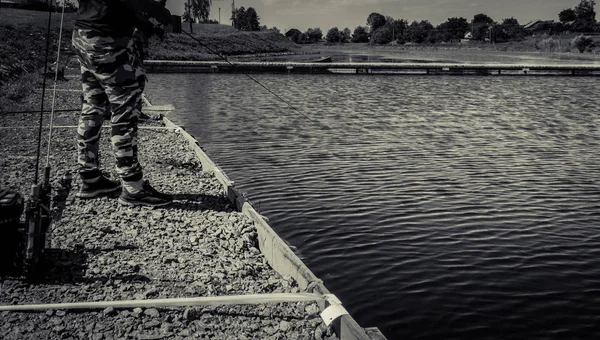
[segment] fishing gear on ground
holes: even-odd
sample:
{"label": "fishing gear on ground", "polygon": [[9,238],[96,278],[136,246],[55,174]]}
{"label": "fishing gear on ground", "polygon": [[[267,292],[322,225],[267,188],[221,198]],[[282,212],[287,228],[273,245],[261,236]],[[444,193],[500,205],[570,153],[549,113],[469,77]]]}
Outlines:
{"label": "fishing gear on ground", "polygon": [[45,60],[41,105],[39,119],[34,182],[31,187],[29,195],[26,200],[20,193],[10,190],[0,188],[0,242],[0,275],[19,276],[23,275],[30,280],[40,279],[43,275],[43,268],[49,232],[53,221],[61,217],[72,182],[72,176],[69,172],[65,173],[54,190],[50,178],[51,171],[50,162],[50,154],[52,138],[53,117],[55,104],[57,82],[60,77],[59,71],[60,51],[64,14],[64,5],[61,17],[57,54],[54,71],[54,81],[46,156],[46,163],[43,173],[43,179],[39,181],[39,174],[42,139],[43,119],[49,46],[52,11],[49,11]]}

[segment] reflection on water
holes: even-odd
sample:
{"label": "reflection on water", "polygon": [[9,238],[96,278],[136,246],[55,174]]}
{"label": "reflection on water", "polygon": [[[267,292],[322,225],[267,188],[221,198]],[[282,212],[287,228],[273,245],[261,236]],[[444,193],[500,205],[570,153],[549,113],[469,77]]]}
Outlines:
{"label": "reflection on water", "polygon": [[196,136],[209,154],[271,220],[276,231],[299,249],[303,260],[345,304],[362,326],[378,326],[389,339],[514,339],[595,338],[600,330],[600,232],[600,130],[600,83],[593,78],[479,77],[386,77],[366,76],[256,75],[257,79],[299,108],[314,121],[309,121],[241,75],[194,74],[190,75],[152,75],[148,90],[157,104],[171,103],[178,107],[172,118]]}

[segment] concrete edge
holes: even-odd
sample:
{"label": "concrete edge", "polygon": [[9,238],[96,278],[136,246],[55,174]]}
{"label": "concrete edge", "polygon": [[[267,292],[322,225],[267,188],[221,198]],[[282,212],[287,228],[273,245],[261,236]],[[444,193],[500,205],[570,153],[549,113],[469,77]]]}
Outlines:
{"label": "concrete edge", "polygon": [[[321,294],[331,294],[324,285],[289,247],[285,242],[271,227],[267,222],[265,217],[258,213],[254,208],[235,187],[235,183],[229,179],[225,173],[214,163],[202,149],[197,140],[182,127],[176,125],[166,117],[162,116],[165,126],[172,129],[186,140],[201,163],[203,171],[213,173],[222,186],[223,191],[239,211],[253,220],[258,232],[259,249],[271,267],[281,275],[285,277],[289,276],[295,279],[300,289],[309,292]],[[382,333],[375,327],[364,329],[347,313],[334,320],[332,324],[335,331],[340,340],[362,340],[385,339]],[[320,302],[319,307],[322,311],[329,306]]]}

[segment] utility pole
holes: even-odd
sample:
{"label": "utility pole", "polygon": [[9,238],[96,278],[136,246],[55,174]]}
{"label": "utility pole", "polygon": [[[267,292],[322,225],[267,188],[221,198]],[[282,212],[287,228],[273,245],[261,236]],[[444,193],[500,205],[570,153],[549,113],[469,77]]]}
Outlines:
{"label": "utility pole", "polygon": [[188,17],[189,23],[190,33],[193,34],[193,29],[192,20],[193,22],[192,13],[192,7],[191,0],[188,0]]}
{"label": "utility pole", "polygon": [[232,0],[232,25],[233,27],[237,26],[235,24],[236,19],[235,16],[236,13],[235,12],[235,0]]}
{"label": "utility pole", "polygon": [[218,10],[219,8],[219,25],[221,22],[221,9],[219,6]]}

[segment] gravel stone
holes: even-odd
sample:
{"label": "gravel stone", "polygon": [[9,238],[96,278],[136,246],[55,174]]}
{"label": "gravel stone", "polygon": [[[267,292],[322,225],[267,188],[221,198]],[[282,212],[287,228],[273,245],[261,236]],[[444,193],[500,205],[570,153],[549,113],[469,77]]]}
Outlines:
{"label": "gravel stone", "polygon": [[287,321],[283,320],[279,323],[279,328],[282,332],[286,332],[291,328],[291,324]]}
{"label": "gravel stone", "polygon": [[305,307],[305,312],[310,316],[316,315],[320,313],[319,307],[315,304],[311,304]]}
{"label": "gravel stone", "polygon": [[139,317],[144,313],[142,312],[144,312],[142,308],[136,307],[138,308],[134,308],[133,313],[134,316]]}
{"label": "gravel stone", "polygon": [[112,316],[117,314],[117,313],[113,307],[108,307],[103,310],[103,314],[106,316]]}
{"label": "gravel stone", "polygon": [[144,325],[144,328],[147,329],[157,327],[161,325],[161,322],[156,320],[152,320],[148,322],[147,321]]}

